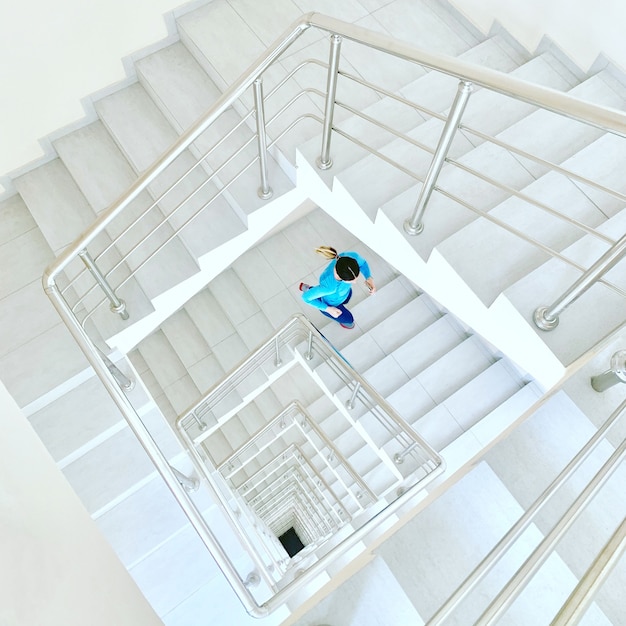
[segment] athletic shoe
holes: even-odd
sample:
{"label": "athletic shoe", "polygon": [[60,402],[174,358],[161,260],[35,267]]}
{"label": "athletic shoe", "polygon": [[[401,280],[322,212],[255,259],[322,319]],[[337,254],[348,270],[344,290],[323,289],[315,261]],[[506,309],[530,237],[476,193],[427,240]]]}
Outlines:
{"label": "athletic shoe", "polygon": [[299,285],[299,290],[302,292],[307,291],[309,288],[310,290],[310,285],[309,285],[302,282]]}
{"label": "athletic shoe", "polygon": [[353,323],[349,324],[340,323],[340,326],[346,329],[353,329],[355,325],[354,321]]}

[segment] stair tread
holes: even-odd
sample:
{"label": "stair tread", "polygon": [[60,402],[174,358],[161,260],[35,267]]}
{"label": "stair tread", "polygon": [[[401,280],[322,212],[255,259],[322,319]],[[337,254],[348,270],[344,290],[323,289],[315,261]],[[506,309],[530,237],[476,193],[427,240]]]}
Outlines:
{"label": "stair tread", "polygon": [[[373,218],[377,209],[394,196],[415,184],[415,178],[397,169],[393,166],[372,155],[359,161],[339,174],[337,178],[350,193],[368,215]],[[464,124],[490,134],[495,135],[531,112],[534,107],[483,89],[471,95],[463,118]],[[568,89],[572,85],[559,74],[547,59],[545,54],[533,59],[524,65],[514,70],[509,74],[557,89]],[[383,148],[384,153],[393,155],[394,160],[400,163],[411,163],[411,169],[416,172],[423,171],[421,176],[425,175],[431,159],[430,155],[398,138]],[[421,125],[408,135],[432,145],[434,149],[443,125],[439,120],[431,120]],[[472,144],[458,133],[451,149],[451,155],[459,156],[472,149]],[[486,108],[494,113],[486,118],[482,112]],[[363,180],[371,180],[376,185],[363,185]]]}
{"label": "stair tread", "polygon": [[446,316],[435,321],[418,334],[412,338],[393,352],[393,357],[411,378],[428,367],[455,347],[462,343],[464,338]]}
{"label": "stair tread", "polygon": [[[142,193],[122,214],[108,226],[107,231],[113,238],[122,237],[116,240],[115,249],[124,254],[139,246],[138,250],[127,258],[127,264],[133,268],[144,262],[145,258],[156,251],[159,246],[165,246],[137,272],[137,279],[149,297],[153,298],[197,272],[199,268],[195,261],[178,238],[165,243],[172,235],[172,227],[168,224],[163,225],[143,244],[138,243],[163,221],[163,215],[157,206],[147,212],[153,202],[147,193]],[[55,146],[65,165],[96,212],[100,212],[107,208],[125,192],[136,181],[136,174],[100,121],[71,133],[56,141]],[[132,222],[146,212],[138,224],[131,226]]]}
{"label": "stair tread", "polygon": [[441,402],[480,373],[489,366],[491,362],[476,336],[471,336],[448,352],[434,363],[417,374],[417,379],[436,402]]}
{"label": "stair tread", "polygon": [[[437,247],[448,261],[487,304],[514,282],[547,259],[547,254],[533,245],[491,223],[486,223],[486,218],[480,218],[447,239]],[[543,211],[516,198],[511,198],[490,210],[491,214],[559,252],[584,235],[584,231],[547,214]],[[591,227],[599,225],[613,210],[614,201],[600,203],[591,199],[589,194],[553,173],[549,173],[527,187],[524,191],[549,206],[560,209],[569,216]],[[615,142],[602,137],[579,152],[565,163],[566,167],[582,170],[589,176],[604,183],[611,188],[621,190],[624,186],[620,176],[618,163],[626,161],[626,149],[615,146]],[[497,257],[506,259],[495,267],[488,265],[488,260]],[[461,261],[458,257],[459,246],[463,247],[466,253]],[[608,161],[612,163],[611,173],[606,173]],[[506,256],[501,254],[500,250],[506,250]],[[490,280],[484,280],[487,274]]]}
{"label": "stair tread", "polygon": [[208,355],[211,351],[201,334],[189,316],[186,310],[180,309],[161,324],[161,329],[176,352],[184,366],[188,369],[193,365]]}
{"label": "stair tread", "polygon": [[520,384],[518,378],[512,375],[510,370],[503,361],[499,360],[479,374],[468,383],[444,400],[444,405],[463,429],[467,430],[498,406],[504,402],[520,388]]}
{"label": "stair tread", "polygon": [[[498,134],[498,138],[523,150],[529,150],[547,160],[559,164],[597,139],[601,132],[590,126],[584,126],[568,118],[541,110],[537,110]],[[463,164],[488,174],[492,178],[516,189],[522,189],[544,174],[545,168],[521,157],[513,157],[509,152],[494,145],[485,142],[460,159]],[[409,238],[410,242],[423,259],[427,259],[435,247],[479,217],[447,196],[435,192],[430,200],[427,214],[424,220],[426,227],[419,237]],[[464,203],[482,210],[490,210],[508,197],[507,191],[486,182],[458,168],[445,165],[438,180],[438,187],[463,199]],[[624,92],[616,87],[610,76],[605,71],[573,87],[569,93],[583,99],[592,99],[607,106],[621,109],[624,101]],[[399,229],[419,194],[419,184],[385,204],[383,210]],[[566,207],[568,203],[559,203],[560,207]]]}
{"label": "stair tread", "polygon": [[163,389],[185,376],[186,370],[164,332],[159,330],[146,337],[139,345],[138,349]]}
{"label": "stair tread", "polygon": [[[530,326],[562,363],[568,364],[623,324],[626,308],[623,296],[600,283],[596,283],[587,294],[574,301],[562,315],[561,325],[548,333]],[[525,319],[531,319],[536,308],[540,306],[549,306],[580,278],[581,272],[557,259],[549,259],[505,290],[504,296]],[[598,258],[606,249],[606,244],[598,246],[594,238],[587,236],[579,240],[563,251],[564,255],[588,264]],[[626,216],[623,212],[604,223],[600,229],[620,237],[626,230]],[[606,274],[606,279],[624,288],[620,267],[618,266]]]}
{"label": "stair tread", "polygon": [[[57,253],[69,244],[91,225],[95,219],[95,213],[61,161],[58,158],[15,179],[15,185],[42,233],[53,251]],[[58,219],[58,207],[63,207],[63,220]]]}
{"label": "stair tread", "polygon": [[[91,443],[96,439],[125,425],[119,410],[97,377],[92,377],[28,417],[31,424],[56,462],[60,462]],[[68,428],[61,430],[58,426],[62,419]]]}

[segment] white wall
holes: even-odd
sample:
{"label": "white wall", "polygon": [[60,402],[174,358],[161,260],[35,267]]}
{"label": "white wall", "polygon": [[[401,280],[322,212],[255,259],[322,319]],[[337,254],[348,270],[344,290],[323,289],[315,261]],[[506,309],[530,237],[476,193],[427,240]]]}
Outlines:
{"label": "white wall", "polygon": [[587,71],[601,52],[620,67],[626,71],[626,38],[623,30],[626,19],[626,3],[622,0],[526,0],[522,2],[511,0],[449,0],[451,4],[474,23],[482,32],[487,33],[495,20],[499,21],[512,35],[530,51],[534,52],[542,37],[547,34],[580,68]]}
{"label": "white wall", "polygon": [[90,2],[82,0],[23,0],[5,5],[0,23],[0,84],[2,91],[0,102],[0,177],[42,156],[43,152],[37,140],[84,117],[81,99],[126,77],[122,62],[124,57],[165,38],[168,34],[163,14],[181,4],[183,0],[108,0],[104,2]]}
{"label": "white wall", "polygon": [[5,626],[85,626],[156,626],[162,624],[88,514],[4,386],[0,383],[0,625]]}

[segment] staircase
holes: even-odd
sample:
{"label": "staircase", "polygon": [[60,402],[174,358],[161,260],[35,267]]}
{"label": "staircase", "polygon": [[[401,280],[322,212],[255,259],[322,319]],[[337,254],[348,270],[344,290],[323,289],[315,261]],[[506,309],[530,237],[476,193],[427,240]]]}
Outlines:
{"label": "staircase", "polygon": [[[195,471],[173,430],[176,419],[294,312],[305,312],[350,362],[445,460],[449,468],[411,509],[399,510],[388,526],[352,551],[262,623],[381,623],[380,606],[395,598],[386,623],[423,624],[536,496],[540,479],[554,476],[620,396],[613,388],[593,410],[576,386],[556,395],[508,438],[501,439],[573,362],[602,339],[606,343],[587,368],[605,369],[611,331],[623,322],[623,300],[598,285],[598,311],[582,301],[568,318],[581,341],[571,342],[572,331],[542,337],[517,323],[501,326],[502,312],[528,318],[536,304],[547,303],[575,271],[493,224],[497,219],[578,262],[607,247],[599,238],[521,210],[522,193],[550,206],[556,197],[574,219],[615,239],[624,232],[620,200],[606,193],[564,181],[537,163],[502,150],[467,131],[460,134],[449,157],[466,168],[494,170],[518,195],[469,177],[463,168],[444,167],[420,237],[405,237],[401,227],[421,187],[416,179],[337,134],[332,137],[332,169],[318,170],[320,125],[309,118],[282,136],[281,120],[269,126],[271,201],[260,200],[258,167],[247,167],[235,183],[216,195],[255,154],[253,120],[244,118],[249,91],[129,205],[123,223],[112,222],[94,244],[107,270],[124,282],[119,292],[131,313],[131,326],[111,314],[95,292],[85,296],[86,324],[121,369],[139,382],[127,397],[170,464],[189,475]],[[180,42],[143,57],[136,64],[137,82],[96,102],[97,120],[53,142],[59,157],[15,179],[17,195],[2,202],[0,253],[8,270],[0,288],[3,335],[0,376],[158,614],[169,625],[196,624],[202,615],[215,624],[253,623],[42,292],[39,280],[44,267],[113,203],[253,62],[305,8],[285,0],[259,10],[252,4],[216,0],[178,18]],[[532,57],[504,33],[484,39],[436,1],[398,0],[370,10],[362,2],[333,8],[339,18],[611,107],[623,109],[626,87],[613,67],[586,77],[555,50]],[[624,192],[621,175],[625,149],[611,136],[481,89],[471,96],[463,123]],[[395,100],[356,86],[349,106],[412,137],[408,146],[345,109],[337,115],[341,133],[363,138],[384,157],[407,164],[422,179],[430,162],[416,145],[435,146],[443,121],[403,110]],[[373,297],[356,288],[352,305],[358,328],[347,332],[301,303],[297,283],[314,282],[324,264],[311,251],[320,243],[361,252],[370,262],[380,291]],[[348,432],[332,431],[333,420],[323,399],[295,371],[265,391],[217,433],[215,445],[226,455],[236,450],[296,394],[329,435],[343,441],[345,457],[358,464],[360,454]],[[346,41],[341,70],[374,81],[383,75],[394,91],[440,114],[448,110],[457,80],[401,61],[372,56]],[[591,548],[580,557],[572,547],[560,549],[536,586],[557,579],[554,596],[541,605],[522,598],[510,614],[521,623],[547,623],[593,558]],[[244,577],[255,565],[234,541],[208,489],[190,495]],[[626,575],[621,567],[596,601],[590,623],[625,624],[619,601]],[[603,508],[591,512],[585,534],[601,537],[624,514],[613,482]],[[310,30],[278,65],[287,72],[314,53],[327,58],[328,39]],[[384,589],[374,608],[346,606],[342,600],[362,590]],[[200,162],[200,156],[224,137],[236,156],[225,164],[212,155]],[[324,100],[312,92],[290,106],[323,117]],[[548,532],[547,520],[538,520],[525,548]],[[181,185],[168,189],[184,167],[200,163]],[[280,75],[273,67],[263,83],[267,95]],[[268,119],[285,103],[269,99],[265,108]],[[326,72],[312,65],[305,71],[321,84]],[[465,211],[457,196],[489,216]],[[489,261],[494,249],[504,252],[496,269]],[[360,571],[332,595],[327,595],[358,567]],[[144,240],[166,214],[172,219]],[[189,225],[175,238],[172,233],[189,219]],[[149,209],[149,216],[136,225],[132,221]],[[82,271],[68,266],[68,280]],[[503,564],[511,572],[516,554]],[[545,448],[531,445],[545,438]]]}

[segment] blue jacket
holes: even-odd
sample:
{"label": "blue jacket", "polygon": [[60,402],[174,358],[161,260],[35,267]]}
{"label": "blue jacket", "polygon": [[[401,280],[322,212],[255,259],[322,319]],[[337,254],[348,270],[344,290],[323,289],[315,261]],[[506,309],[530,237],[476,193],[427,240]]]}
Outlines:
{"label": "blue jacket", "polygon": [[[313,286],[302,294],[302,298],[307,304],[324,311],[328,306],[337,306],[345,302],[349,295],[351,290],[351,284],[347,282],[335,279],[334,270],[337,259],[333,259],[321,274],[319,281],[319,285]],[[339,253],[339,256],[345,256],[354,258],[357,262],[359,266],[361,274],[367,279],[371,277],[370,269],[365,259],[355,252],[351,251],[347,251]]]}

